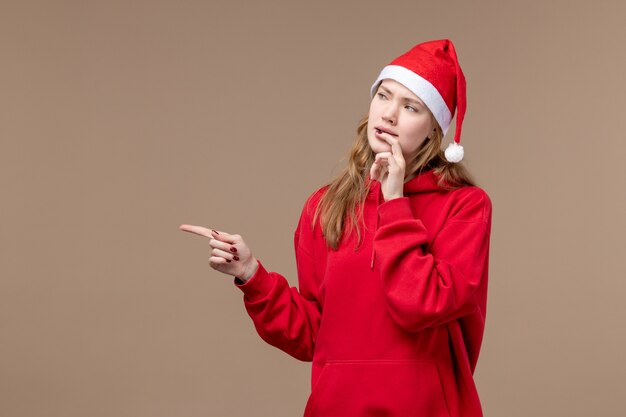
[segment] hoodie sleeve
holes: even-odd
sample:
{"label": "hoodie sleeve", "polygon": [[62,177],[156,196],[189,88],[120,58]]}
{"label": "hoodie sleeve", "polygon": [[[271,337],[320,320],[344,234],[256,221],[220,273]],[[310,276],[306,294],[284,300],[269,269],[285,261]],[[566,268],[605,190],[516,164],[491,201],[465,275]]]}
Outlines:
{"label": "hoodie sleeve", "polygon": [[379,225],[374,238],[374,246],[379,264],[384,293],[390,315],[400,326],[409,331],[418,331],[453,320],[472,312],[478,307],[473,294],[479,285],[488,259],[491,217],[491,203],[486,193],[475,187],[476,191],[463,194],[454,212],[435,236],[432,242],[428,241],[429,234],[422,221],[413,215],[408,197],[397,198],[379,205]]}
{"label": "hoodie sleeve", "polygon": [[285,277],[275,272],[268,272],[260,261],[258,268],[254,275],[245,283],[238,278],[234,278],[234,284],[243,292],[244,305],[259,335],[268,343],[303,361],[312,361],[321,315],[321,309],[318,299],[311,225],[311,219],[308,214],[306,203],[294,235],[294,242],[299,288],[291,287]]}

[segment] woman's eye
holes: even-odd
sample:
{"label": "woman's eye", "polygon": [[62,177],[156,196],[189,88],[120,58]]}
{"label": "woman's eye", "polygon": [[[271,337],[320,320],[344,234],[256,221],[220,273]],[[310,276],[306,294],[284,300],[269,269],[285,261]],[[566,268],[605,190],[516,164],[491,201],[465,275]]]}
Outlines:
{"label": "woman's eye", "polygon": [[406,106],[406,108],[413,112],[417,112],[417,109],[411,106]]}
{"label": "woman's eye", "polygon": [[379,98],[383,99],[387,97],[383,94],[381,93],[380,93],[378,93]]}

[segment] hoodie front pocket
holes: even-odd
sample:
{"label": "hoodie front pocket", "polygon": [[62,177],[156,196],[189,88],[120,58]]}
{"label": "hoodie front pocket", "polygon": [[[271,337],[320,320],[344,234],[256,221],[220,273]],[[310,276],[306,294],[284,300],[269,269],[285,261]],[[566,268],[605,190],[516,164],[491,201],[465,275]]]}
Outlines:
{"label": "hoodie front pocket", "polygon": [[310,396],[305,409],[305,417],[375,416],[422,417],[450,417],[445,400],[439,375],[435,363],[430,360],[378,360],[376,361],[329,361],[324,366]]}

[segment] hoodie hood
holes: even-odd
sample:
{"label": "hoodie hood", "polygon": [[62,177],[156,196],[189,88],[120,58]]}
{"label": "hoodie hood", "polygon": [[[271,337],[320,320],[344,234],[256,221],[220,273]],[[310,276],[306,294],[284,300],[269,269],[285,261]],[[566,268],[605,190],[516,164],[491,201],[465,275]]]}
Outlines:
{"label": "hoodie hood", "polygon": [[[417,194],[442,191],[444,189],[437,184],[437,179],[438,177],[432,169],[419,174],[410,180],[404,183],[403,190],[404,197],[410,197]],[[367,199],[374,199],[377,208],[385,202],[381,187],[381,183],[376,180],[372,180],[368,173],[366,180],[366,184],[369,188]],[[375,249],[373,245],[372,249],[371,262],[370,268],[373,269],[375,260]],[[376,218],[376,226],[375,233],[377,232],[379,225],[379,217],[377,213]]]}
{"label": "hoodie hood", "polygon": [[[408,196],[412,194],[416,194],[435,191],[436,192],[445,190],[437,184],[438,177],[432,169],[424,171],[410,180],[404,183],[403,190],[404,195]],[[381,202],[384,202],[384,198],[382,194],[381,183],[376,180],[372,180],[368,173],[366,177],[366,184],[369,188],[368,194],[371,195],[372,193],[376,194]]]}

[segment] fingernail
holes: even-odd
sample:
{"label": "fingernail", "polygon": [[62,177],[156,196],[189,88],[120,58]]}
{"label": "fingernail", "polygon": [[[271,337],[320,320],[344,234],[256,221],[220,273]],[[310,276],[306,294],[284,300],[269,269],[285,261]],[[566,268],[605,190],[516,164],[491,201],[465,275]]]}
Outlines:
{"label": "fingernail", "polygon": [[217,231],[212,229],[213,232],[219,235],[219,231],[218,233]]}
{"label": "fingernail", "polygon": [[237,261],[239,260],[239,257],[235,255],[233,258],[236,262]]}
{"label": "fingernail", "polygon": [[229,259],[225,260],[229,263],[232,261]]}
{"label": "fingernail", "polygon": [[237,250],[235,247],[232,247],[231,246],[230,251],[234,253],[238,251]]}

